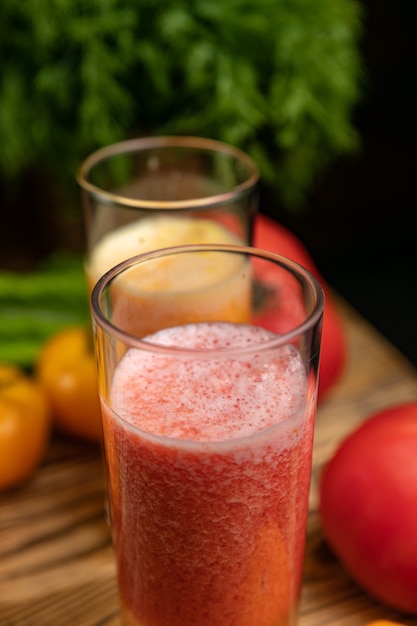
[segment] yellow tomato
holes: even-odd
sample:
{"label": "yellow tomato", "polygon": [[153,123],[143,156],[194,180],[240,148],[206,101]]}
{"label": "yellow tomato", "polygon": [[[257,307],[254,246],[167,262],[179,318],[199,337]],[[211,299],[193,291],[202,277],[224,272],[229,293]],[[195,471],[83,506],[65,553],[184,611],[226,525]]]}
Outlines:
{"label": "yellow tomato", "polygon": [[101,416],[96,368],[90,333],[87,328],[80,326],[65,329],[52,336],[45,344],[41,350],[36,365],[36,375],[39,382],[45,391],[51,406],[53,419],[59,428],[68,434],[94,442],[98,442],[101,438]]}
{"label": "yellow tomato", "polygon": [[6,489],[17,486],[29,478],[44,458],[49,440],[50,426],[50,413],[48,403],[44,393],[38,384],[21,370],[12,366],[0,364],[0,489]]}

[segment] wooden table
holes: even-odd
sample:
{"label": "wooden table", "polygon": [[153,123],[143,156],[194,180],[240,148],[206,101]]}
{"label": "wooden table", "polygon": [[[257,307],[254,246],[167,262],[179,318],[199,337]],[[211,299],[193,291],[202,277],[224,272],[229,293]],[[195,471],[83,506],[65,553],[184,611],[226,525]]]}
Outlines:
{"label": "wooden table", "polygon": [[[115,579],[115,568],[109,534],[104,512],[105,490],[101,455],[99,449],[63,438],[55,437],[47,460],[27,486],[15,492],[0,496],[0,626],[120,626]],[[372,619],[382,618],[400,621],[411,626],[417,626],[417,619],[399,615],[378,603],[358,588],[344,571],[325,544],[317,516],[317,482],[321,467],[343,437],[372,412],[398,402],[417,400],[417,371],[400,354],[342,301],[339,307],[347,328],[349,346],[349,359],[343,378],[318,409],[304,583],[300,611],[300,626],[363,626]]]}

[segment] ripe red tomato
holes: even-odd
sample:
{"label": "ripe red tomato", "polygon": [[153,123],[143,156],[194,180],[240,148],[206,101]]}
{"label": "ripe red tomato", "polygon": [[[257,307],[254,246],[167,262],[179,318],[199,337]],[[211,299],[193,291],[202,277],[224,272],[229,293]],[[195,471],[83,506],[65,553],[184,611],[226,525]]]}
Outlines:
{"label": "ripe red tomato", "polygon": [[417,613],[417,401],[392,407],[377,413],[345,439],[325,467],[321,477],[320,490],[320,512],[324,534],[335,553],[356,581],[371,594],[386,604],[404,612]]}
{"label": "ripe red tomato", "polygon": [[338,381],[343,371],[347,356],[347,348],[344,328],[326,283],[320,274],[313,260],[303,244],[292,232],[266,216],[258,214],[255,220],[254,233],[254,246],[280,254],[298,263],[310,271],[320,282],[324,290],[326,298],[323,320],[320,371],[318,394],[319,400],[323,399],[328,390]]}

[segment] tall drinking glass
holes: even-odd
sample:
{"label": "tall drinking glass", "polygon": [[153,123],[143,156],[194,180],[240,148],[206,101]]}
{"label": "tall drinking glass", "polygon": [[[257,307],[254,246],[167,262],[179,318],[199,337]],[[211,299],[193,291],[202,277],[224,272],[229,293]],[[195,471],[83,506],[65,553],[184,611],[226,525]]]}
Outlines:
{"label": "tall drinking glass", "polygon": [[110,269],[93,288],[91,303],[100,390],[112,533],[116,559],[123,626],[288,626],[296,623],[304,554],[324,296],[319,283],[302,267],[275,254],[249,247],[226,245],[197,245],[174,247],[137,256]]}
{"label": "tall drinking glass", "polygon": [[90,287],[111,267],[119,262],[136,254],[168,246],[198,243],[251,243],[252,224],[257,205],[258,170],[250,157],[236,148],[218,141],[197,137],[170,136],[133,139],[105,147],[90,155],[82,165],[77,176],[84,210],[87,254],[86,270]]}

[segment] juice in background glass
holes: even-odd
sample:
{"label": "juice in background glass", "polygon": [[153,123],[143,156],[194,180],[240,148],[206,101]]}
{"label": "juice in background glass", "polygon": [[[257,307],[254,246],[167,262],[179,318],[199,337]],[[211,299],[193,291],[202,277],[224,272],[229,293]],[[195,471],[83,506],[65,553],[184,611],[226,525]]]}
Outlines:
{"label": "juice in background glass", "polygon": [[[248,271],[248,265],[239,257],[224,255],[209,258],[201,252],[188,257],[169,257],[156,262],[149,271],[143,265],[127,273],[112,290],[115,323],[124,330],[139,336],[144,336],[168,325],[174,325],[197,319],[225,319],[238,322],[248,321],[250,313],[250,283],[247,275],[242,278],[242,272]],[[237,244],[242,243],[238,238],[216,221],[201,218],[197,219],[184,216],[159,215],[147,217],[119,228],[105,235],[92,251],[87,269],[88,279],[91,287],[109,269],[127,258],[168,246],[202,243]]]}
{"label": "juice in background glass", "polygon": [[[197,249],[219,257],[201,245],[192,250],[181,248],[157,252],[122,264],[97,284],[92,299],[102,405],[104,442],[109,484],[111,519],[124,626],[287,626],[296,622],[304,549],[316,397],[320,328],[323,300],[318,284],[306,271],[289,264],[288,276],[300,271],[299,280],[289,282],[298,293],[297,320],[302,300],[306,319],[284,337],[263,329],[258,315],[258,326],[226,320],[205,321],[197,318],[184,325],[166,328],[143,340],[128,337],[114,323],[111,296],[112,283],[120,281],[128,266],[152,265],[163,258],[194,253]],[[269,253],[248,248],[229,248],[229,254],[243,263],[263,259],[282,273],[285,261]],[[266,319],[271,319],[271,306],[279,317],[279,299],[267,303]]]}
{"label": "juice in background glass", "polygon": [[173,215],[167,214],[150,215],[112,230],[102,237],[92,249],[89,258],[86,269],[91,289],[102,275],[117,264],[136,255],[162,248],[186,244],[209,243],[232,244],[246,244],[240,238],[218,222],[205,218],[195,218],[184,215]]}

